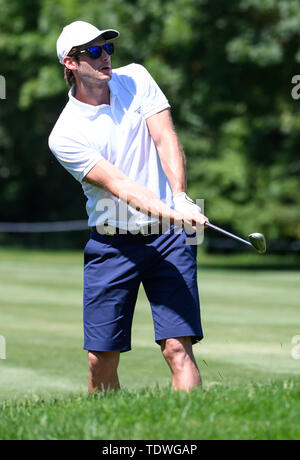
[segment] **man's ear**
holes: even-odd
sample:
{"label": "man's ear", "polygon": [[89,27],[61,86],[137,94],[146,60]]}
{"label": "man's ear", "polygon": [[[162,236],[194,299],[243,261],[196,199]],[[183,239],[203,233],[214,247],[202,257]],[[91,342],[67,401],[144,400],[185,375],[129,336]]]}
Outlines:
{"label": "man's ear", "polygon": [[65,66],[67,68],[73,71],[78,69],[78,64],[74,58],[69,56],[65,56],[67,57],[63,58],[63,63]]}

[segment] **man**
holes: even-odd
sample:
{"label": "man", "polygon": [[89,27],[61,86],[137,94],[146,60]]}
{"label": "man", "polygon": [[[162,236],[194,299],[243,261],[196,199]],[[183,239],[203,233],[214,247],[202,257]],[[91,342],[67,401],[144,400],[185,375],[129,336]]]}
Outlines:
{"label": "man", "polygon": [[[49,138],[49,146],[58,160],[82,185],[87,201],[88,222],[92,235],[85,248],[84,261],[84,348],[88,350],[89,370],[88,392],[120,388],[117,370],[121,353],[131,349],[131,324],[139,286],[142,282],[152,309],[156,340],[172,373],[172,384],[175,389],[188,390],[202,383],[191,345],[202,339],[196,271],[196,245],[187,245],[185,231],[176,231],[179,225],[196,232],[208,220],[187,195],[184,155],[173,127],[167,99],[145,68],[135,63],[112,71],[111,58],[114,49],[112,40],[119,37],[119,32],[112,29],[100,30],[87,22],[77,21],[65,27],[57,41],[58,60],[64,65],[66,79],[72,86],[69,92],[69,101],[60,116]],[[163,226],[164,221],[172,224],[167,232]]]}

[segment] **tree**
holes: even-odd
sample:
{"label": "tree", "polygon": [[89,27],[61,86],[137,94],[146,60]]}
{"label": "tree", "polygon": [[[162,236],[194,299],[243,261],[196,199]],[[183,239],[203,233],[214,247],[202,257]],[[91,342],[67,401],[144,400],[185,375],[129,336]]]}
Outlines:
{"label": "tree", "polygon": [[132,62],[142,63],[151,72],[171,102],[173,118],[188,159],[189,192],[195,198],[205,198],[206,215],[219,224],[242,234],[255,230],[264,232],[268,238],[300,239],[300,189],[298,150],[300,135],[300,102],[291,97],[293,75],[300,74],[298,66],[300,59],[300,11],[296,0],[234,0],[227,2],[220,0],[135,0],[107,0],[103,2],[70,0],[59,0],[54,3],[47,0],[12,0],[8,3],[0,0],[1,15],[0,24],[1,75],[5,76],[7,99],[0,101],[0,168],[1,220],[30,221],[85,218],[84,201],[80,186],[58,164],[48,149],[48,136],[67,99],[67,88],[63,78],[62,66],[58,63],[55,51],[56,40],[63,26],[76,19],[86,20],[100,26],[117,28],[121,33],[113,63],[116,67]]}

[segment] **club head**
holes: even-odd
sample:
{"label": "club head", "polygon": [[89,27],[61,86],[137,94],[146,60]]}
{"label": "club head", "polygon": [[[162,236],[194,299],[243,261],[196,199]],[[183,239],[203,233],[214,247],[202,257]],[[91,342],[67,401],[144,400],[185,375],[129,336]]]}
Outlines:
{"label": "club head", "polygon": [[252,245],[258,252],[258,253],[262,254],[266,252],[266,241],[264,235],[260,233],[253,233],[248,236],[248,237]]}

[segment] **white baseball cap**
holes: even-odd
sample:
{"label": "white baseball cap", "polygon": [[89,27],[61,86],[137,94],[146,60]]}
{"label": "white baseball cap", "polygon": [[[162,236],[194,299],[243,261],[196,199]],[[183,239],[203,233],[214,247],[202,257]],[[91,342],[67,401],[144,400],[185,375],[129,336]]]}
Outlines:
{"label": "white baseball cap", "polygon": [[63,64],[63,58],[66,57],[72,48],[83,45],[101,36],[105,40],[111,40],[119,37],[120,33],[116,30],[111,29],[101,30],[91,24],[84,21],[75,21],[64,27],[57,41],[57,52],[58,58],[61,64]]}

